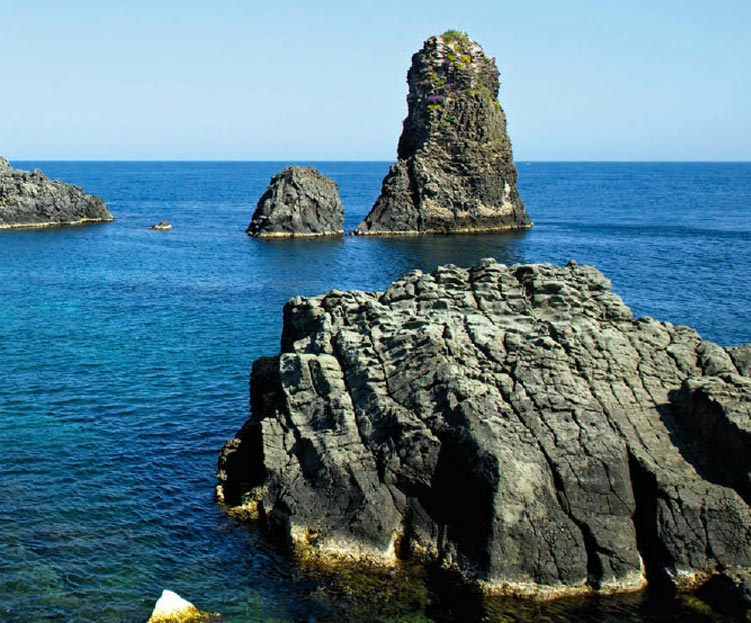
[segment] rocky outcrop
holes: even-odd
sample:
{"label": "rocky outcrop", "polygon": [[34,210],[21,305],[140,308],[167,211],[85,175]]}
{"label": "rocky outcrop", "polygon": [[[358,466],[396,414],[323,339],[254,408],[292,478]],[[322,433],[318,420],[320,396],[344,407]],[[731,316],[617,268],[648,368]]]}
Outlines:
{"label": "rocky outcrop", "polygon": [[747,347],[729,350],[702,340],[694,330],[647,318],[635,319],[600,272],[588,266],[519,265],[510,267],[487,260],[468,270],[446,265],[429,274],[410,272],[381,293],[332,291],[320,297],[292,299],[285,307],[281,355],[256,360],[251,375],[251,418],[224,450],[219,462],[220,498],[300,548],[324,558],[344,556],[393,564],[400,558],[425,560],[454,569],[491,591],[551,596],[588,591],[640,590],[648,580],[689,589],[721,576],[734,586],[745,586],[751,566],[751,491],[748,478],[751,389]]}
{"label": "rocky outcrop", "polygon": [[463,33],[450,31],[440,36],[428,39],[421,50],[413,56],[408,75],[408,113],[398,145],[398,159],[384,179],[381,194],[371,211],[354,233],[362,235],[485,232],[531,227],[531,222],[516,189],[517,176],[503,110],[498,102],[499,74],[493,58],[485,56],[481,47]]}
{"label": "rocky outcrop", "polygon": [[101,198],[83,193],[80,187],[47,178],[39,169],[30,172],[14,169],[4,158],[0,157],[0,229],[28,227],[38,227],[81,224],[112,221],[114,218]]}
{"label": "rocky outcrop", "polygon": [[336,183],[313,168],[309,167],[292,166],[286,168],[273,177],[269,186],[258,202],[247,231],[250,236],[266,238],[309,237],[343,235],[343,208]]}

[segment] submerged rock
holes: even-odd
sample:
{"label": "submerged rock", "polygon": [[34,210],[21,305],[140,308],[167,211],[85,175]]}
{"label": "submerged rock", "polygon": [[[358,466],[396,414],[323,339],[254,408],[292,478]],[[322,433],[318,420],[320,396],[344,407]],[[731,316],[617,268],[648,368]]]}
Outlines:
{"label": "submerged rock", "polygon": [[343,235],[343,207],[340,199],[336,182],[310,167],[291,166],[286,168],[272,178],[270,185],[260,199],[254,212],[247,233],[252,236],[265,238],[308,237]]}
{"label": "submerged rock", "polygon": [[694,330],[647,318],[635,319],[601,273],[589,266],[503,265],[489,259],[470,269],[444,266],[429,274],[410,272],[381,293],[333,291],[316,298],[295,298],[285,305],[281,355],[256,360],[251,375],[251,418],[224,450],[218,464],[222,498],[297,547],[325,559],[345,557],[394,565],[400,558],[422,560],[455,570],[488,590],[547,597],[589,591],[627,591],[641,589],[649,579],[691,590],[718,576],[734,579],[727,585],[741,586],[751,567],[751,521],[748,450],[750,384],[747,368],[741,368],[748,348],[727,349],[702,340]]}
{"label": "submerged rock", "polygon": [[165,589],[156,604],[150,617],[147,623],[220,623],[224,620],[219,614],[203,612],[199,610],[193,604],[182,598],[178,594]]}
{"label": "submerged rock", "polygon": [[381,194],[368,216],[355,230],[355,234],[407,234],[485,232],[531,227],[531,222],[516,189],[517,177],[504,113],[498,101],[499,75],[494,58],[485,56],[481,47],[462,32],[450,31],[438,37],[431,37],[413,57],[407,80],[409,86],[408,113],[398,145],[398,159],[384,179]]}
{"label": "submerged rock", "polygon": [[0,229],[84,224],[88,223],[112,221],[114,218],[101,198],[83,193],[80,187],[47,178],[39,169],[30,172],[14,169],[5,158],[0,157]]}

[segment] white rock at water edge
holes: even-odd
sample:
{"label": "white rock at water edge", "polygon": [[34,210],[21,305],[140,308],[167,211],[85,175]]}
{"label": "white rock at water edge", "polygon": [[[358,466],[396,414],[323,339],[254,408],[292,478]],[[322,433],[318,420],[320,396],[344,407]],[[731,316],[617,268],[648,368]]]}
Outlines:
{"label": "white rock at water edge", "polygon": [[197,608],[188,601],[182,598],[175,592],[168,590],[163,590],[162,594],[156,603],[151,618],[174,616],[182,614],[187,610],[193,610]]}
{"label": "white rock at water edge", "polygon": [[220,622],[224,620],[219,614],[200,611],[196,606],[184,599],[174,592],[169,590],[164,590],[161,596],[157,602],[151,615],[147,623],[203,623]]}

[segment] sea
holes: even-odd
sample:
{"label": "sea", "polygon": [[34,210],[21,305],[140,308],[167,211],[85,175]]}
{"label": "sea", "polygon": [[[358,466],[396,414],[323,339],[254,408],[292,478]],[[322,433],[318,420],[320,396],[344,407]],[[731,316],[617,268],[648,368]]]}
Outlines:
{"label": "sea", "polygon": [[[704,337],[727,347],[751,341],[751,163],[610,163],[518,162],[519,188],[535,226],[529,231],[488,235],[264,241],[245,235],[255,204],[272,177],[289,162],[15,162],[14,166],[68,181],[104,198],[118,220],[108,224],[0,232],[0,621],[9,623],[66,622],[144,623],[163,588],[175,591],[204,610],[222,613],[228,623],[261,622],[387,621],[408,623],[492,621],[633,623],[731,621],[732,615],[713,613],[698,599],[649,591],[635,595],[564,600],[541,605],[511,599],[485,600],[429,573],[340,574],[300,567],[257,530],[228,519],[214,501],[216,461],[221,448],[248,417],[248,372],[255,358],[279,352],[283,304],[292,297],[342,289],[381,290],[402,273],[452,263],[465,267],[490,256],[505,264],[576,261],[597,266],[636,315],[692,326]],[[377,198],[389,162],[309,163],[337,181],[346,213],[345,229],[352,231]],[[168,233],[149,230],[164,218],[174,225]]]}

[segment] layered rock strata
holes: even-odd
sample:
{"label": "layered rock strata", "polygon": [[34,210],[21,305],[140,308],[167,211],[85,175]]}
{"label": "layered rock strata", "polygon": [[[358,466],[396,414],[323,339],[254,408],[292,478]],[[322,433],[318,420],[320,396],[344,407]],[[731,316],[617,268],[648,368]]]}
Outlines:
{"label": "layered rock strata", "polygon": [[408,75],[408,113],[398,145],[398,159],[384,179],[381,193],[370,213],[353,233],[365,235],[486,232],[530,227],[531,223],[516,188],[517,177],[504,113],[498,101],[499,73],[493,58],[485,56],[481,47],[463,33],[450,31],[442,35],[428,39],[421,50],[413,56]]}
{"label": "layered rock strata", "polygon": [[266,238],[309,237],[343,235],[343,209],[336,182],[310,167],[291,166],[286,168],[273,177],[268,188],[259,200],[246,233],[252,236]]}
{"label": "layered rock strata", "polygon": [[332,291],[320,297],[292,299],[285,307],[281,355],[256,360],[251,375],[251,418],[224,449],[219,463],[220,498],[292,543],[324,558],[341,556],[393,565],[400,558],[430,561],[455,570],[492,591],[551,596],[588,591],[640,590],[647,581],[667,581],[680,588],[694,588],[717,576],[739,587],[751,577],[751,490],[748,477],[751,388],[749,361],[751,346],[730,350],[702,340],[694,330],[647,318],[635,319],[600,272],[588,266],[519,265],[510,267],[486,260],[470,270],[444,265],[432,273],[410,272],[381,293]]}
{"label": "layered rock strata", "polygon": [[80,187],[47,178],[39,169],[30,172],[14,169],[5,158],[0,157],[0,229],[70,225],[112,221],[114,218],[101,198],[84,193]]}

